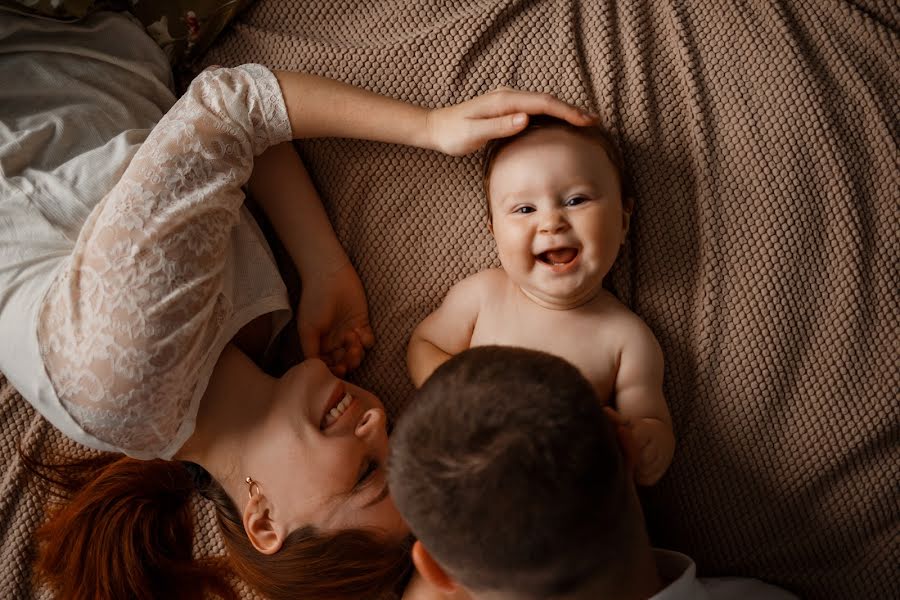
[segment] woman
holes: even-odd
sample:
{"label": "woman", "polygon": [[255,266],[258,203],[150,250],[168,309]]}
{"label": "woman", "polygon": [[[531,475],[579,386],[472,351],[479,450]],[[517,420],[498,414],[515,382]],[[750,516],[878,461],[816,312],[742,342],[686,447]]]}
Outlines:
{"label": "woman", "polygon": [[[194,486],[215,502],[231,568],[268,597],[336,598],[377,597],[396,588],[408,571],[404,542],[408,532],[388,496],[383,465],[387,449],[384,408],[375,396],[336,377],[357,365],[373,340],[361,284],[334,235],[306,173],[288,141],[311,137],[350,137],[419,146],[455,155],[470,153],[491,138],[513,134],[525,126],[527,113],[548,113],[584,125],[592,118],[548,96],[503,90],[452,107],[429,111],[323,78],[248,66],[204,72],[153,128],[105,196],[91,199],[71,232],[72,243],[49,245],[10,232],[0,233],[0,272],[5,276],[0,331],[14,334],[21,346],[0,353],[0,368],[46,418],[82,444],[134,458],[103,458],[52,471],[35,466],[64,489],[69,501],[41,531],[40,571],[62,597],[197,597],[204,589],[232,595],[218,568],[191,561],[191,527],[187,501]],[[265,346],[283,323],[288,304],[267,248],[243,211],[243,185],[248,182],[296,264],[305,288],[297,316],[307,359],[277,379],[266,375],[245,352]],[[47,222],[47,202],[34,211],[34,196],[14,196],[8,207],[20,231],[39,231],[37,212]],[[9,315],[25,299],[38,299],[31,315]],[[28,282],[22,287],[12,286],[11,272]]]}

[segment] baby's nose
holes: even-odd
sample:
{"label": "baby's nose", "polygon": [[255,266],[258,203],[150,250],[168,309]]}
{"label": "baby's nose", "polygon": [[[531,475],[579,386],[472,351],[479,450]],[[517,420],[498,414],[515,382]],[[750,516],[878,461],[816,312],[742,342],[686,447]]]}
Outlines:
{"label": "baby's nose", "polygon": [[567,224],[560,211],[553,210],[547,212],[542,219],[541,224],[540,231],[546,233],[556,233],[565,230]]}

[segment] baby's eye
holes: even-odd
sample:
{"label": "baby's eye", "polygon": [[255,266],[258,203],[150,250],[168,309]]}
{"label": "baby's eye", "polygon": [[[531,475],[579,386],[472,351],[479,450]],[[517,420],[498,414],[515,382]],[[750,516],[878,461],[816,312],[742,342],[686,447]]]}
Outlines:
{"label": "baby's eye", "polygon": [[521,207],[516,207],[513,211],[514,214],[528,214],[534,212],[534,208],[530,206],[519,206]]}
{"label": "baby's eye", "polygon": [[585,196],[581,195],[577,195],[567,199],[564,203],[565,206],[576,206],[582,204],[590,199]]}

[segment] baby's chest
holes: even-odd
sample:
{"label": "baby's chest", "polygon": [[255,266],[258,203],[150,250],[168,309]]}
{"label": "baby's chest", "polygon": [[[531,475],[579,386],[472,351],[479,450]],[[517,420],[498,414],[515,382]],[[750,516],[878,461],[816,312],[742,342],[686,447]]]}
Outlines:
{"label": "baby's chest", "polygon": [[559,318],[569,315],[520,315],[520,319],[511,319],[509,315],[482,313],[476,322],[471,341],[471,346],[500,345],[521,347],[546,352],[563,358],[577,367],[593,386],[603,404],[607,403],[614,388],[617,366],[618,348],[613,335],[604,335],[604,324],[598,319]]}

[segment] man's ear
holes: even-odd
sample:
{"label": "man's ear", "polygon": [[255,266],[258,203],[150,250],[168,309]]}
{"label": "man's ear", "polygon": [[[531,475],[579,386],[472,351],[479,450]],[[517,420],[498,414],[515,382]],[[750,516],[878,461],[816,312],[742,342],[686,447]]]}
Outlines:
{"label": "man's ear", "polygon": [[627,198],[623,203],[623,244],[628,232],[633,211],[633,202],[631,198]]}
{"label": "man's ear", "polygon": [[273,554],[279,550],[282,546],[287,534],[284,524],[271,519],[271,505],[263,494],[258,493],[249,500],[243,512],[243,525],[251,543],[257,551],[267,555]]}
{"label": "man's ear", "polygon": [[412,548],[412,559],[415,566],[422,577],[434,586],[443,591],[448,593],[452,593],[457,590],[458,585],[434,559],[425,548],[420,541],[416,541]]}

